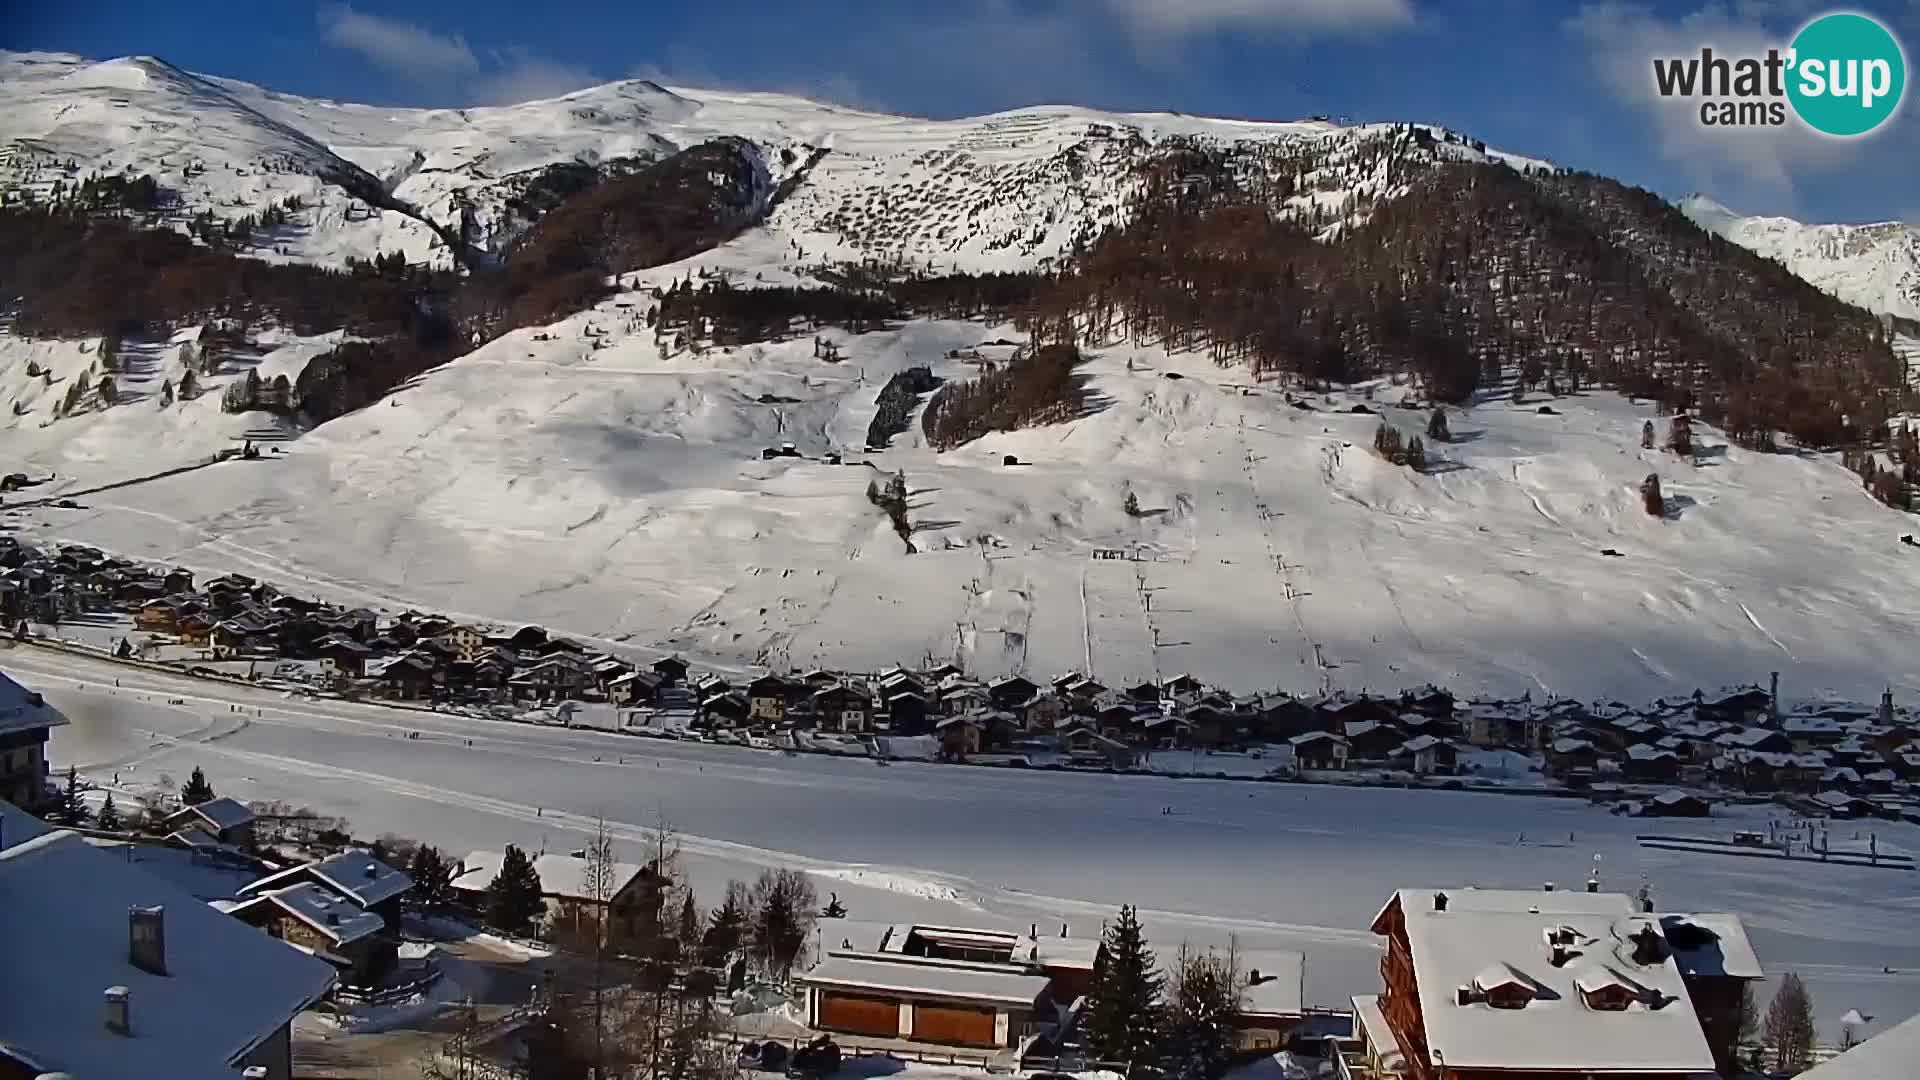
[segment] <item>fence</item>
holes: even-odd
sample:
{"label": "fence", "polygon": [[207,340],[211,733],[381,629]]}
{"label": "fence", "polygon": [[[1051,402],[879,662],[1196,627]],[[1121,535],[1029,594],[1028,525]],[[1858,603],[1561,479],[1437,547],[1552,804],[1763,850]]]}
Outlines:
{"label": "fence", "polygon": [[375,988],[344,985],[337,986],[334,992],[335,999],[360,1005],[385,1005],[426,991],[438,982],[442,974],[437,966],[417,979],[396,986]]}

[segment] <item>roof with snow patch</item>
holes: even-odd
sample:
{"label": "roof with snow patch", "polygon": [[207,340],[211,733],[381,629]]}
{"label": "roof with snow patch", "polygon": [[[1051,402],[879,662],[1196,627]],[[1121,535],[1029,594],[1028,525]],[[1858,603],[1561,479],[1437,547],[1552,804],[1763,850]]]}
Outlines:
{"label": "roof with snow patch", "polygon": [[263,906],[274,906],[295,917],[333,940],[335,947],[347,945],[380,932],[385,927],[384,919],[331,892],[317,883],[306,881],[298,884],[261,893],[228,909],[231,914]]}
{"label": "roof with snow patch", "polygon": [[69,721],[65,715],[47,703],[39,693],[28,689],[5,674],[0,672],[0,734],[66,725]]}
{"label": "roof with snow patch", "polygon": [[[9,958],[0,968],[0,1042],[44,1071],[60,1071],[91,1080],[205,1080],[236,1075],[231,1063],[259,1045],[330,989],[334,973],[328,965],[228,916],[145,870],[92,847],[72,832],[58,831],[13,844],[0,854],[0,952]],[[129,908],[163,906],[167,975],[153,975],[133,966],[128,957]],[[109,1033],[104,993],[112,986],[128,989],[132,1035]]]}
{"label": "roof with snow patch", "polygon": [[1799,1074],[1798,1080],[1914,1080],[1916,1063],[1920,1061],[1920,1014],[1865,1041],[1804,1073]]}
{"label": "roof with snow patch", "polygon": [[406,892],[413,884],[411,877],[377,860],[366,850],[350,849],[316,862],[299,865],[257,880],[240,891],[241,897],[253,896],[303,880],[317,881],[364,907],[371,907]]}
{"label": "roof with snow patch", "polygon": [[863,954],[836,950],[795,981],[807,985],[862,990],[1020,1007],[1030,1007],[1051,982],[1046,976],[1030,974],[1014,965],[971,964],[957,961],[926,962],[889,954]]}

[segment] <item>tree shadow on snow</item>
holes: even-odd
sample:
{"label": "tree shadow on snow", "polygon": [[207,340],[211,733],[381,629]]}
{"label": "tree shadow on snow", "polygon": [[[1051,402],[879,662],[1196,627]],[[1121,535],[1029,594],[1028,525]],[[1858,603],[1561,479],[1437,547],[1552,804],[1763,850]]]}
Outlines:
{"label": "tree shadow on snow", "polygon": [[1425,475],[1443,475],[1454,472],[1470,470],[1471,466],[1462,462],[1444,459],[1429,462],[1423,471]]}
{"label": "tree shadow on snow", "polygon": [[1697,499],[1684,495],[1671,495],[1664,497],[1663,516],[1668,519],[1679,519],[1684,512],[1698,505]]}

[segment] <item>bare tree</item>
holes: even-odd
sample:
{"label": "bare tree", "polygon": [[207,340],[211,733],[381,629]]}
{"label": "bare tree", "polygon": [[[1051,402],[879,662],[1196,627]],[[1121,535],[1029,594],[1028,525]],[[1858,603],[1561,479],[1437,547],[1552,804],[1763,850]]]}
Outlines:
{"label": "bare tree", "polygon": [[1763,1028],[1766,1041],[1772,1048],[1774,1070],[1796,1074],[1812,1065],[1812,1055],[1817,1035],[1811,998],[1797,973],[1789,972],[1784,975],[1765,1016]]}

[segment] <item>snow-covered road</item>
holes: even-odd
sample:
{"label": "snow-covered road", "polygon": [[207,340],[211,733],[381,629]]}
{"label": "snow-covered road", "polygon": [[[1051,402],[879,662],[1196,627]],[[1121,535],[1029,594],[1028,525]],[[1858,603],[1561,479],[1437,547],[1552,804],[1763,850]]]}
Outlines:
{"label": "snow-covered road", "polygon": [[[1648,882],[1662,910],[1729,909],[1743,914],[1771,971],[1800,970],[1828,1019],[1852,1008],[1889,1020],[1920,1010],[1920,944],[1910,932],[1920,908],[1920,875],[1641,850],[1635,832],[1685,828],[1610,816],[1582,802],[1545,798],[1021,771],[800,756],[511,724],[316,700],[141,671],[42,649],[11,648],[0,665],[77,717],[53,736],[55,768],[72,760],[95,779],[136,790],[204,767],[218,790],[244,799],[281,799],[348,817],[359,836],[398,831],[458,852],[509,843],[569,851],[599,814],[626,845],[663,817],[682,833],[703,896],[772,862],[808,869],[847,903],[854,919],[931,918],[1013,926],[1064,921],[1088,935],[1118,903],[1135,903],[1161,945],[1239,937],[1250,946],[1302,948],[1308,955],[1309,997],[1329,1005],[1377,983],[1377,954],[1366,924],[1393,888],[1464,884],[1580,887],[1597,860],[1606,887],[1631,892]],[[1920,851],[1920,828],[1874,822],[1882,847]]]}

